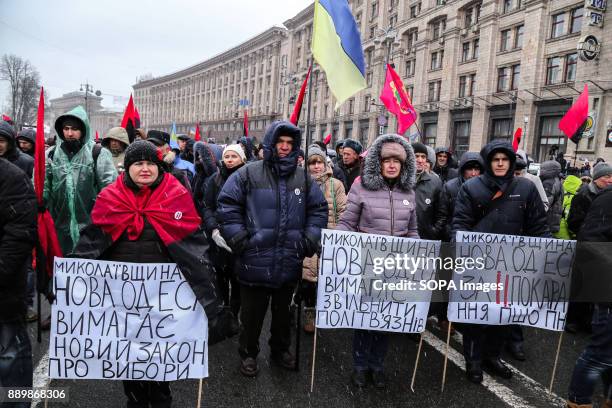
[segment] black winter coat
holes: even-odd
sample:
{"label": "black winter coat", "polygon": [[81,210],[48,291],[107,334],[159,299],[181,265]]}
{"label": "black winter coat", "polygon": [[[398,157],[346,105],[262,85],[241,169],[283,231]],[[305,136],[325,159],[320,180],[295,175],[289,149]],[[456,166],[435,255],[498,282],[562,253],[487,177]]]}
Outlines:
{"label": "black winter coat", "polygon": [[338,167],[343,173],[344,177],[339,179],[344,182],[346,194],[348,195],[350,189],[356,178],[360,176],[363,163],[360,157],[357,163],[352,167],[346,167],[343,162],[341,157],[338,160]]}
{"label": "black winter coat", "polygon": [[418,177],[415,189],[418,230],[420,238],[428,240],[437,240],[443,238],[448,215],[445,207],[442,202],[442,182],[438,176],[424,172]]}
{"label": "black winter coat", "polygon": [[540,178],[548,199],[549,207],[547,213],[547,219],[550,231],[553,233],[557,233],[560,228],[560,224],[563,213],[563,204],[564,192],[562,183],[559,177],[561,170],[561,165],[556,161],[546,161],[541,165],[540,174]]}
{"label": "black winter coat", "polygon": [[34,158],[24,153],[17,147],[16,134],[13,128],[7,123],[3,121],[0,121],[0,135],[8,140],[8,148],[3,158],[11,162],[27,174],[30,179],[33,177]]}
{"label": "black winter coat", "polygon": [[[612,186],[600,192],[594,199],[589,209],[578,237],[578,241],[603,242],[612,243]],[[607,254],[612,256],[612,252]]]}
{"label": "black winter coat", "polygon": [[590,207],[598,192],[594,182],[589,183],[591,184],[585,184],[580,187],[572,200],[569,213],[567,220],[568,227],[570,231],[577,235],[579,234],[583,223],[586,217]]}
{"label": "black winter coat", "polygon": [[0,158],[0,301],[0,322],[23,321],[26,313],[26,263],[37,240],[37,205],[32,183],[23,171],[8,161]]}
{"label": "black winter coat", "polygon": [[[238,257],[235,267],[240,283],[254,286],[277,287],[296,282],[301,276],[303,258],[314,254],[320,239],[321,229],[327,227],[328,211],[327,201],[313,179],[301,168],[297,168],[297,157],[301,139],[301,130],[288,122],[277,121],[269,126],[263,142],[264,160],[247,164],[230,176],[219,194],[217,213],[221,222],[221,234]],[[276,155],[275,146],[280,135],[290,135],[293,139],[293,149],[289,156],[281,159]]]}
{"label": "black winter coat", "polygon": [[531,181],[520,177],[514,177],[514,187],[506,194],[496,200],[492,199],[497,190],[491,183],[487,182],[486,176],[481,175],[465,182],[460,189],[455,204],[451,233],[454,237],[457,231],[469,231],[513,235],[518,235],[538,237],[550,237],[545,210],[536,187]]}
{"label": "black winter coat", "polygon": [[218,206],[218,198],[220,192],[230,175],[236,171],[241,167],[230,169],[232,170],[227,169],[223,163],[220,164],[217,172],[209,177],[204,182],[203,191],[201,204],[201,208],[198,208],[202,215],[205,231],[210,236],[214,230],[220,228],[217,212]]}

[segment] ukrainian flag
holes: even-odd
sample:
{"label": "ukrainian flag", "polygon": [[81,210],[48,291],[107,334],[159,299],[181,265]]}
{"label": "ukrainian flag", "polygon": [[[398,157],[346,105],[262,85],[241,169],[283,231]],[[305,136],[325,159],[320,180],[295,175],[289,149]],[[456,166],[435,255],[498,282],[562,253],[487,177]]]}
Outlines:
{"label": "ukrainian flag", "polygon": [[174,149],[178,149],[178,141],[176,129],[176,125],[174,121],[173,120],[171,132],[170,137],[171,135],[170,142],[170,147]]}
{"label": "ukrainian flag", "polygon": [[326,74],[329,87],[337,101],[336,108],[346,100],[366,86],[365,73],[365,65],[359,30],[348,4],[347,0],[316,0],[314,11],[313,34],[311,50],[316,61],[322,67]]}

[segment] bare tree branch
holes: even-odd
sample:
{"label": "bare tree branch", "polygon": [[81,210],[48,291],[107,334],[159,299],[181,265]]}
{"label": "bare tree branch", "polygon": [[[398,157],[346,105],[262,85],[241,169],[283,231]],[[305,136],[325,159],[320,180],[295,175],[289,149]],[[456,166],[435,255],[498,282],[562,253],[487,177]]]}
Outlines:
{"label": "bare tree branch", "polygon": [[33,67],[29,61],[25,60],[18,56],[4,54],[0,63],[0,80],[5,80],[9,82],[9,100],[10,114],[18,129],[25,123],[31,124],[36,113],[37,103],[37,97],[40,86],[40,77],[38,71]]}

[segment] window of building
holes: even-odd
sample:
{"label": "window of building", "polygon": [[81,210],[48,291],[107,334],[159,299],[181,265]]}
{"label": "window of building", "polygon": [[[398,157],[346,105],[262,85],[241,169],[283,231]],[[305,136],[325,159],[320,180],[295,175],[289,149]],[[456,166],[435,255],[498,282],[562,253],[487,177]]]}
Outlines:
{"label": "window of building", "polygon": [[373,53],[374,49],[372,48],[371,48],[365,51],[365,57],[366,67],[370,67],[372,63]]}
{"label": "window of building", "polygon": [[473,15],[473,9],[471,8],[469,8],[465,10],[464,23],[464,27],[467,28],[472,26],[473,22],[472,23]]}
{"label": "window of building", "polygon": [[366,80],[367,86],[372,86],[372,72],[370,71],[366,73]]}
{"label": "window of building", "polygon": [[406,36],[406,41],[407,49],[409,49],[413,47],[418,39],[418,31],[419,30],[415,29],[409,31]]}
{"label": "window of building", "polygon": [[436,40],[442,36],[446,28],[446,20],[444,19],[439,19],[431,23],[431,27],[432,37],[433,40]]}
{"label": "window of building", "polygon": [[500,42],[500,51],[502,52],[506,51],[510,49],[510,40],[511,32],[510,28],[505,30],[501,31]]}
{"label": "window of building", "polygon": [[466,96],[468,84],[468,77],[466,76],[460,76],[459,79],[459,92],[458,96],[461,98]]}
{"label": "window of building", "polygon": [[514,47],[515,49],[522,48],[523,44],[524,30],[524,25],[520,25],[514,28]]}
{"label": "window of building", "polygon": [[424,126],[424,132],[423,130],[425,144],[429,145],[430,146],[435,146],[436,144],[437,132],[437,123],[425,123]]}
{"label": "window of building", "polygon": [[562,71],[561,57],[554,57],[548,58],[547,63],[546,85],[549,85],[557,83],[561,81],[561,69]]}
{"label": "window of building", "polygon": [[352,98],[347,102],[349,102],[348,107],[348,113],[350,114],[354,114],[354,99]]}
{"label": "window of building", "polygon": [[377,27],[376,25],[370,27],[369,35],[369,39],[373,39],[376,35]]}
{"label": "window of building", "polygon": [[475,39],[472,43],[472,59],[478,59],[479,53],[479,39]]}
{"label": "window of building", "polygon": [[513,0],[503,0],[503,8],[502,12],[505,13],[509,12],[513,10]]}
{"label": "window of building", "polygon": [[459,157],[468,150],[469,146],[470,124],[470,120],[463,120],[459,121],[455,121],[453,126],[454,134],[452,138],[452,148],[456,156]]}
{"label": "window of building", "polygon": [[437,81],[435,81],[429,82],[428,87],[428,102],[438,102],[440,99],[441,79]]}
{"label": "window of building", "polygon": [[573,9],[570,14],[571,19],[570,22],[570,33],[576,33],[581,31],[582,27],[582,21],[584,9],[583,7],[578,7],[580,8]]}
{"label": "window of building", "polygon": [[469,83],[468,94],[467,96],[474,96],[474,94],[476,87],[476,74],[474,73],[472,74],[470,74],[470,79]]}
{"label": "window of building", "polygon": [[556,38],[562,36],[564,33],[565,13],[560,13],[552,16],[551,34],[551,38]]}
{"label": "window of building", "polygon": [[572,54],[566,55],[565,60],[565,72],[564,76],[565,82],[570,82],[575,81],[576,77],[577,59],[577,52]]}
{"label": "window of building", "polygon": [[414,91],[414,86],[412,85],[408,85],[410,86],[406,86],[406,90],[409,97],[412,102]]}
{"label": "window of building", "polygon": [[557,146],[560,151],[565,151],[565,143],[566,137],[564,133],[560,130],[558,126],[562,116],[541,117],[539,150],[540,162],[548,159],[548,154],[553,146]]}
{"label": "window of building", "polygon": [[520,78],[520,64],[516,64],[511,67],[512,75],[511,77],[510,90],[518,90],[519,86]]}
{"label": "window of building", "polygon": [[510,77],[510,68],[508,67],[498,68],[497,92],[502,92],[507,90],[508,88]]}
{"label": "window of building", "polygon": [[415,63],[416,63],[415,59],[411,59],[406,61],[406,65],[405,76],[409,77],[414,76],[415,72]]}
{"label": "window of building", "polygon": [[410,7],[410,18],[416,18],[420,13],[421,8],[421,4],[420,2],[411,6]]}
{"label": "window of building", "polygon": [[492,119],[492,129],[490,135],[490,141],[497,140],[503,140],[510,141],[512,136],[513,120],[510,118],[504,118],[500,119]]}
{"label": "window of building", "polygon": [[465,42],[462,44],[462,48],[461,61],[462,62],[468,61],[470,58],[470,44],[469,42]]}
{"label": "window of building", "polygon": [[431,60],[430,69],[433,70],[438,70],[442,68],[443,62],[444,52],[445,51],[442,50],[434,52],[431,55]]}
{"label": "window of building", "polygon": [[371,4],[371,12],[370,21],[371,21],[378,16],[378,1],[377,3],[376,1]]}
{"label": "window of building", "polygon": [[369,112],[370,110],[371,100],[371,96],[369,95],[365,95],[364,98],[364,104],[363,111],[365,112]]}
{"label": "window of building", "polygon": [[393,14],[395,15],[390,16],[389,21],[389,26],[391,27],[395,27],[397,25],[397,21],[398,17],[397,14]]}

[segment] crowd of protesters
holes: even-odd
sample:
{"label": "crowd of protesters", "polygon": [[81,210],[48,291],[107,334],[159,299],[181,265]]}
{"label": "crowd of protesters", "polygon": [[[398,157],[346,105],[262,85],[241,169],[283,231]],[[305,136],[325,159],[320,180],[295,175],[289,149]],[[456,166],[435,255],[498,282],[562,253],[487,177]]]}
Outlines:
{"label": "crowd of protesters", "polygon": [[[113,128],[96,144],[84,109],[78,107],[56,119],[54,128],[59,139],[46,150],[44,205],[52,215],[63,255],[84,258],[144,263],[177,262],[209,319],[210,345],[239,333],[240,373],[251,378],[259,373],[260,338],[268,307],[271,311],[270,345],[271,361],[286,369],[294,369],[296,356],[291,353],[291,307],[298,285],[306,306],[303,331],[314,333],[320,237],[322,228],[451,242],[457,230],[602,242],[612,241],[612,166],[602,160],[588,170],[569,167],[562,154],[541,164],[539,176],[529,173],[529,157],[521,150],[515,152],[508,141],[491,141],[478,152],[467,152],[457,159],[448,147],[433,148],[394,134],[381,135],[367,148],[354,139],[341,140],[330,149],[320,141],[304,147],[301,130],[286,120],[271,123],[260,144],[248,136],[226,145],[195,141],[188,135],[179,135],[175,144],[167,132],[156,130]],[[25,323],[40,318],[33,309],[35,279],[31,254],[36,242],[36,204],[32,182],[35,131],[26,129],[17,133],[10,121],[0,121],[0,346],[0,386],[32,386],[31,350]],[[566,331],[591,331],[594,337],[577,362],[569,390],[568,407],[589,406],[597,379],[603,378],[608,407],[612,404],[612,304],[571,304]],[[467,381],[481,383],[484,369],[503,378],[512,378],[512,372],[499,356],[505,346],[518,361],[536,353],[524,350],[521,326],[492,326],[463,324],[457,329],[462,332]],[[384,364],[389,335],[378,331],[354,330],[352,383],[357,387],[386,387]],[[172,400],[169,383],[124,381],[128,406],[169,406]],[[431,305],[441,331],[448,328],[445,303]],[[37,290],[53,299],[49,286]],[[167,215],[177,210],[184,215],[178,220]],[[41,325],[49,329],[49,317]]]}

